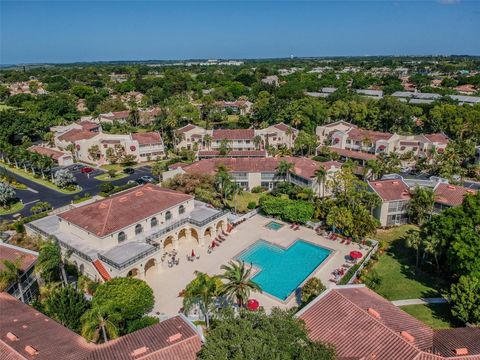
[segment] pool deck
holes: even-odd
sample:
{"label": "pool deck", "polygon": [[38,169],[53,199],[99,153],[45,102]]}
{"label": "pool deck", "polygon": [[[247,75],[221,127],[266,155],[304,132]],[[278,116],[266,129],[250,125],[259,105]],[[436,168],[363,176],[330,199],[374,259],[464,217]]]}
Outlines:
{"label": "pool deck", "polygon": [[[272,219],[256,215],[235,228],[225,241],[210,254],[207,254],[207,248],[200,248],[194,240],[190,243],[186,241],[180,243],[179,254],[180,264],[169,269],[165,263],[159,264],[155,270],[150,271],[147,275],[147,281],[154,290],[155,298],[155,304],[154,311],[167,315],[177,314],[182,305],[182,298],[177,296],[193,278],[195,270],[207,273],[211,275],[222,273],[220,266],[228,262],[258,240],[263,239],[285,248],[291,245],[295,240],[302,239],[334,251],[330,255],[313,273],[310,277],[314,276],[320,279],[328,288],[335,284],[328,280],[334,277],[331,274],[334,270],[342,266],[352,250],[360,250],[365,256],[368,248],[360,249],[358,244],[353,243],[348,246],[337,241],[332,241],[316,234],[314,230],[303,227],[296,231],[290,229],[289,224],[287,224],[277,231],[268,229],[264,226]],[[296,296],[289,297],[285,303],[267,294],[252,293],[251,297],[257,299],[267,311],[273,307],[288,308],[298,305]],[[190,254],[193,248],[200,259],[190,263],[185,257]]]}

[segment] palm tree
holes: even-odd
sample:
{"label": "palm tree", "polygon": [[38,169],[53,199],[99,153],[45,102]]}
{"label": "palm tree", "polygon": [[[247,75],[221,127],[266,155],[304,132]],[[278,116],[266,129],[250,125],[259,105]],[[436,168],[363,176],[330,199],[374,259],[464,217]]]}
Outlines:
{"label": "palm tree", "polygon": [[429,188],[422,188],[417,186],[417,187],[410,191],[411,199],[408,204],[407,211],[409,217],[419,225],[421,225],[431,218],[433,211],[435,200],[435,194],[433,189]]}
{"label": "palm tree", "polygon": [[95,306],[84,314],[81,319],[82,325],[81,333],[87,340],[97,342],[102,335],[103,342],[107,342],[110,339],[115,339],[120,335],[116,324],[121,321],[121,317],[119,313],[113,309],[106,306]]}
{"label": "palm tree", "polygon": [[195,306],[199,306],[200,310],[204,316],[206,327],[209,328],[210,313],[215,304],[215,300],[220,293],[221,283],[217,276],[210,276],[207,274],[197,271],[194,272],[196,278],[189,283],[183,292],[183,306],[185,311],[187,312]]}
{"label": "palm tree", "polygon": [[408,231],[407,230],[406,238],[406,242],[407,246],[415,250],[416,252],[416,270],[418,270],[420,249],[422,242],[420,236],[420,234],[418,230],[413,229]]}
{"label": "palm tree", "polygon": [[40,249],[39,256],[37,262],[35,266],[35,271],[40,274],[43,279],[47,282],[52,282],[57,280],[59,275],[61,275],[62,280],[66,285],[67,279],[63,261],[62,260],[61,250],[59,245],[53,241],[50,241],[43,244]]}
{"label": "palm tree", "polygon": [[257,291],[261,293],[262,291],[258,284],[251,280],[250,278],[252,267],[246,268],[244,261],[231,261],[226,265],[222,265],[220,269],[224,270],[224,274],[219,277],[227,281],[223,286],[221,293],[232,300],[235,299],[240,309],[247,302],[251,291],[257,292]]}
{"label": "palm tree", "polygon": [[203,140],[208,150],[210,150],[211,143],[213,139],[211,135],[210,134],[206,134],[203,138]]}
{"label": "palm tree", "polygon": [[279,163],[277,173],[279,176],[283,177],[284,181],[288,180],[287,179],[288,174],[294,169],[294,164],[289,162],[285,160],[281,160]]}
{"label": "palm tree", "polygon": [[257,150],[260,149],[260,145],[262,141],[262,139],[260,135],[256,135],[253,139],[253,144],[254,142],[255,147]]}
{"label": "palm tree", "polygon": [[441,255],[441,242],[439,238],[435,236],[429,236],[423,240],[422,244],[426,253],[433,255],[436,265],[436,269],[438,273],[440,269],[439,259]]}
{"label": "palm tree", "polygon": [[22,269],[22,265],[23,257],[19,257],[14,261],[10,261],[5,259],[1,261],[4,267],[4,269],[0,271],[0,291],[7,290],[12,283],[17,283],[20,295],[21,302],[25,302],[22,282],[21,277],[23,273]]}
{"label": "palm tree", "polygon": [[319,187],[320,197],[324,197],[325,189],[325,185],[326,187],[325,181],[327,176],[327,172],[325,168],[322,166],[320,166],[315,172],[315,178]]}

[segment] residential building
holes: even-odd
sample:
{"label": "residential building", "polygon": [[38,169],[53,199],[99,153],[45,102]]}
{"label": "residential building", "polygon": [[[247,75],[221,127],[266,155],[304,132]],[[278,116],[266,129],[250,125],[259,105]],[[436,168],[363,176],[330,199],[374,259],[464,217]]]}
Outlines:
{"label": "residential building", "polygon": [[455,90],[464,95],[472,95],[476,93],[477,91],[477,90],[474,85],[470,84],[464,84],[466,85],[462,85],[455,87]]}
{"label": "residential building", "polygon": [[253,103],[247,100],[238,100],[236,101],[219,101],[215,102],[215,106],[223,111],[232,113],[233,114],[243,115],[247,115],[251,113],[251,110]]}
{"label": "residential building", "polygon": [[274,75],[270,76],[268,76],[262,79],[262,83],[273,86],[278,87],[280,84],[278,76]]}
{"label": "residential building", "polygon": [[[236,158],[227,157],[223,158],[213,158],[200,160],[191,164],[177,164],[168,171],[163,173],[163,179],[166,180],[178,174],[190,173],[207,174],[215,174],[219,165],[224,165],[236,183],[245,190],[251,190],[256,187],[260,186],[266,189],[271,190],[280,182],[288,181],[294,184],[310,188],[321,197],[330,195],[329,190],[325,188],[325,183],[333,178],[334,174],[341,169],[341,163],[335,161],[323,162],[319,162],[306,158],[290,157],[250,158]],[[279,165],[282,160],[293,164],[292,170],[285,176],[278,174]],[[316,173],[321,167],[326,170],[326,178],[319,184],[316,178]]]}
{"label": "residential building", "polygon": [[[33,251],[20,247],[4,243],[0,243],[0,271],[4,270],[5,267],[2,261],[6,260],[14,263],[20,260],[20,269],[21,273],[20,277],[20,281],[9,284],[5,291],[15,298],[21,300],[22,298],[24,302],[29,303],[35,298],[39,291],[39,288],[36,275],[34,269],[38,256],[38,252]],[[1,309],[2,315],[3,317],[3,309]]]}
{"label": "residential building", "polygon": [[52,158],[59,166],[67,166],[73,164],[73,157],[71,153],[59,151],[45,146],[34,145],[28,148],[29,151],[45,156]]}
{"label": "residential building", "polygon": [[227,222],[226,213],[207,206],[188,195],[151,184],[147,184],[117,194],[113,196],[26,224],[27,233],[56,239],[60,245],[63,254],[70,252],[69,262],[73,263],[82,273],[93,279],[101,281],[116,277],[135,276],[144,280],[150,269],[154,270],[160,263],[164,252],[194,243],[198,246],[204,246],[214,239],[218,232],[226,229]]}
{"label": "residential building", "polygon": [[220,129],[208,130],[192,124],[189,124],[177,130],[176,134],[177,138],[176,147],[177,150],[185,149],[192,150],[208,150],[219,151],[225,141],[229,151],[246,151],[261,150],[268,146],[285,146],[292,149],[295,140],[298,135],[298,130],[283,123],[279,123],[263,129]]}
{"label": "residential building", "polygon": [[454,100],[458,101],[459,105],[467,104],[471,105],[480,104],[480,98],[479,96],[475,96],[455,95],[449,95],[450,98]]}
{"label": "residential building", "polygon": [[133,155],[135,162],[145,162],[165,157],[165,151],[162,138],[158,132],[151,132],[127,134],[109,134],[102,132],[100,125],[89,121],[82,121],[78,123],[63,127],[55,127],[50,130],[55,131],[55,143],[57,150],[65,152],[71,143],[74,147],[72,153],[78,161],[99,165],[107,164],[110,162],[107,155],[110,150],[125,155]]}
{"label": "residential building", "polygon": [[374,99],[379,99],[383,98],[383,91],[379,90],[363,89],[357,89],[356,92],[357,94],[368,97]]}
{"label": "residential building", "polygon": [[442,98],[442,95],[434,93],[423,93],[415,91],[396,91],[391,96],[395,97],[404,102],[408,102],[414,104],[420,104],[422,103],[429,104],[437,100]]}
{"label": "residential building", "polygon": [[335,348],[337,359],[434,360],[480,360],[480,328],[467,328],[433,329],[429,327],[368,288],[362,284],[358,285],[337,286],[328,289],[302,309],[295,316],[304,321],[311,340],[332,344]]}
{"label": "residential building", "polygon": [[125,123],[129,120],[128,119],[130,112],[129,110],[125,110],[123,111],[119,111],[100,114],[98,117],[98,121],[101,122],[112,123],[114,122]]}
{"label": "residential building", "polygon": [[[338,121],[326,125],[317,127],[316,132],[318,139],[321,144],[317,151],[324,145],[330,145],[331,150],[338,153],[342,156],[358,160],[365,161],[373,158],[380,153],[390,153],[394,152],[400,154],[412,153],[415,157],[423,157],[433,150],[440,152],[444,151],[449,141],[448,137],[442,133],[419,135],[400,135],[363,129],[344,121]],[[374,156],[360,156],[360,153],[365,153]]]}
{"label": "residential building", "polygon": [[435,200],[434,211],[438,213],[447,208],[461,205],[465,196],[468,195],[474,195],[478,192],[476,190],[467,188],[461,186],[453,185],[446,183],[439,183],[434,187]]}
{"label": "residential building", "polygon": [[101,344],[88,343],[84,338],[33,308],[18,301],[7,293],[0,293],[0,350],[1,358],[15,360],[25,359],[46,360],[56,359],[67,360],[129,360],[133,359],[152,360],[168,360],[172,359],[187,360],[195,360],[197,352],[201,349],[203,337],[197,328],[187,319],[182,315],[178,315],[151,326],[136,331]]}
{"label": "residential building", "polygon": [[397,179],[387,179],[372,181],[368,182],[369,189],[377,194],[381,200],[380,204],[374,211],[374,215],[383,227],[394,226],[404,224],[408,222],[407,207],[411,198],[410,194],[409,187],[401,178]]}

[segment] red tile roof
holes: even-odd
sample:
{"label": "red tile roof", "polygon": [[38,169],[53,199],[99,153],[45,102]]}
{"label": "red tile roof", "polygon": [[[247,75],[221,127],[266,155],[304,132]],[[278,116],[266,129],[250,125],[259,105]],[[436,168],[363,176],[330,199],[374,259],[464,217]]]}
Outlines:
{"label": "red tile roof", "polygon": [[[480,329],[465,328],[461,329],[451,329],[442,334],[443,330],[433,330],[366,287],[361,285],[332,288],[328,290],[299,312],[297,316],[305,322],[311,340],[330,343],[335,346],[337,357],[341,359],[361,359],[370,360],[377,359],[400,360],[417,359],[432,360],[451,359],[476,360],[480,359]],[[455,356],[453,349],[467,348],[469,356]]]}
{"label": "red tile roof", "polygon": [[83,131],[84,130],[91,131],[99,128],[100,126],[100,125],[91,121],[85,120],[80,122],[79,121],[79,125],[82,126]]}
{"label": "red tile roof", "polygon": [[[103,344],[96,345],[88,342],[79,335],[5,293],[0,293],[0,307],[2,314],[0,318],[0,358],[8,360],[26,359],[47,360],[55,359],[70,360],[129,360],[133,359],[152,360],[194,360],[201,347],[200,337],[192,325],[180,316],[173,317],[157,324],[134,332]],[[25,346],[30,346],[38,351],[38,355],[32,356],[25,351]],[[9,332],[19,339],[12,341],[6,336]]]}
{"label": "red tile roof", "polygon": [[449,138],[444,134],[440,133],[436,133],[434,134],[429,134],[423,135],[430,141],[436,143],[444,144],[448,144],[449,140]]}
{"label": "red tile roof", "polygon": [[212,136],[213,140],[237,140],[252,139],[256,136],[255,135],[254,129],[216,129],[218,130],[213,130],[213,134]]}
{"label": "red tile roof", "polygon": [[24,271],[28,270],[36,261],[38,257],[38,255],[31,251],[15,246],[7,244],[0,244],[0,271],[4,269],[4,264],[3,266],[2,260],[6,260],[14,262],[21,257],[22,258],[21,265],[21,270]]}
{"label": "red tile roof", "polygon": [[390,139],[393,135],[394,134],[375,131],[374,131],[358,128],[352,128],[348,133],[348,138],[353,140],[362,141],[366,139],[369,139],[374,143],[379,140],[386,140]]}
{"label": "red tile roof", "polygon": [[349,149],[342,149],[334,147],[329,147],[329,150],[347,158],[363,160],[372,160],[377,158],[378,157],[374,154],[364,152],[348,150]]}
{"label": "red tile roof", "polygon": [[[266,157],[267,154],[265,150],[234,150],[228,152],[228,157]],[[216,157],[220,156],[220,151],[214,150],[202,150],[198,152],[198,156],[203,157]]]}
{"label": "red tile roof", "polygon": [[100,260],[97,259],[93,261],[93,265],[97,271],[101,276],[104,281],[107,281],[111,279],[111,277],[107,270],[106,269],[103,264]]}
{"label": "red tile roof", "polygon": [[197,173],[207,173],[211,174],[215,173],[217,168],[221,164],[225,165],[231,172],[268,172],[273,173],[277,172],[280,161],[283,160],[294,164],[294,173],[307,179],[315,176],[315,172],[322,166],[329,170],[332,166],[341,167],[341,163],[333,161],[324,163],[319,162],[306,158],[288,157],[279,158],[275,157],[267,158],[234,158],[226,157],[224,158],[220,158],[204,159],[183,167],[186,172]]}
{"label": "red tile roof", "polygon": [[120,119],[127,118],[129,115],[130,111],[129,110],[126,110],[122,111],[112,112],[113,115],[115,119]]}
{"label": "red tile roof", "polygon": [[138,141],[140,145],[159,144],[163,143],[159,132],[146,132],[144,133],[136,133],[132,134],[132,138],[137,141]]}
{"label": "red tile roof", "polygon": [[443,183],[439,183],[435,188],[435,202],[449,206],[456,206],[461,205],[465,196],[470,194],[475,196],[476,190],[466,188],[461,186],[457,186]]}
{"label": "red tile roof", "polygon": [[59,158],[66,154],[60,151],[45,147],[41,146],[31,146],[28,150],[42,155],[47,156],[58,162]]}
{"label": "red tile roof", "polygon": [[408,200],[410,199],[410,194],[408,185],[401,179],[390,179],[386,180],[380,180],[372,181],[368,182],[369,186],[378,194],[383,201]]}
{"label": "red tile roof", "polygon": [[[273,126],[281,131],[286,132],[289,128],[289,126],[283,123],[278,123]],[[292,131],[294,130],[292,127]]]}
{"label": "red tile roof", "polygon": [[191,124],[189,124],[181,128],[177,129],[177,133],[184,133],[196,128],[196,126]]}
{"label": "red tile roof", "polygon": [[167,189],[151,184],[146,185],[123,192],[102,200],[67,211],[58,215],[62,219],[78,226],[84,230],[90,232],[99,237],[103,237],[167,209],[188,200],[192,199],[192,196],[179,192]]}
{"label": "red tile roof", "polygon": [[80,140],[89,139],[97,135],[97,133],[95,132],[85,130],[81,129],[72,129],[62,134],[58,137],[60,141],[74,142]]}

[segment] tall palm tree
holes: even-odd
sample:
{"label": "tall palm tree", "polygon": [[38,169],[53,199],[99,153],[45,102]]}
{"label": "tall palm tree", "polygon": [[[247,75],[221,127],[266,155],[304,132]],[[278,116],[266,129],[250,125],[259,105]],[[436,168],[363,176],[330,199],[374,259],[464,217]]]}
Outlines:
{"label": "tall palm tree", "polygon": [[12,283],[17,283],[20,294],[20,298],[22,302],[25,302],[21,277],[23,272],[21,268],[22,264],[23,257],[19,257],[14,261],[10,261],[5,259],[1,261],[4,267],[4,269],[0,271],[0,291],[7,290]]}
{"label": "tall palm tree", "polygon": [[419,225],[422,225],[431,218],[433,212],[435,200],[435,194],[433,189],[429,188],[422,188],[417,186],[410,191],[411,199],[408,204],[407,211],[410,218]]}
{"label": "tall palm tree", "polygon": [[210,134],[206,134],[203,138],[203,140],[208,150],[210,150],[212,140],[213,140],[212,136]]}
{"label": "tall palm tree", "polygon": [[260,149],[260,145],[262,141],[262,139],[260,135],[256,135],[253,139],[253,144],[254,142],[255,147],[257,150]]}
{"label": "tall palm tree", "polygon": [[119,335],[118,326],[116,325],[121,319],[120,314],[112,308],[105,306],[95,306],[84,314],[81,319],[82,325],[81,334],[89,341],[99,342],[100,335],[105,343],[110,339],[116,339]]}
{"label": "tall palm tree", "polygon": [[289,162],[285,160],[281,160],[279,163],[277,171],[277,174],[283,178],[285,182],[287,179],[288,174],[294,169],[294,164]]}
{"label": "tall palm tree", "polygon": [[418,270],[419,260],[420,249],[422,244],[422,242],[419,231],[415,229],[410,229],[412,230],[407,231],[405,239],[406,241],[407,246],[415,250],[416,252],[416,270]]}
{"label": "tall palm tree", "polygon": [[66,274],[60,248],[58,244],[53,241],[50,241],[43,244],[40,249],[39,256],[37,262],[35,266],[35,271],[40,274],[42,278],[47,282],[52,282],[57,281],[60,275],[62,280],[65,284],[67,283]]}
{"label": "tall palm tree", "polygon": [[226,265],[222,265],[220,269],[224,270],[224,274],[219,277],[227,281],[223,286],[221,293],[231,299],[235,299],[239,307],[242,307],[248,300],[251,291],[262,293],[261,287],[250,279],[252,268],[246,268],[244,261],[231,261]]}
{"label": "tall palm tree", "polygon": [[200,310],[204,316],[206,327],[209,328],[210,314],[214,306],[216,299],[220,293],[221,283],[217,276],[209,276],[208,274],[197,271],[194,272],[196,278],[189,283],[183,292],[183,306],[185,311],[187,312],[195,306],[199,306]]}
{"label": "tall palm tree", "polygon": [[315,178],[319,187],[320,197],[324,197],[325,189],[325,185],[326,187],[325,181],[327,176],[327,172],[325,168],[322,166],[320,166],[315,172]]}

